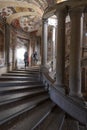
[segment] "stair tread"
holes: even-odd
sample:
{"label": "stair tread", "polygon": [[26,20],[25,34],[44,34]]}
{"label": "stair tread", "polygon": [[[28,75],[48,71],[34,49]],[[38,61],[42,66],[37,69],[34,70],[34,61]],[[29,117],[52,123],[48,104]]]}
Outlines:
{"label": "stair tread", "polygon": [[21,99],[25,97],[26,96],[33,96],[35,94],[42,93],[46,91],[44,90],[35,90],[37,91],[29,92],[22,92],[14,94],[10,95],[12,94],[8,95],[4,95],[0,96],[0,105],[1,105],[12,102],[16,100],[16,101]]}
{"label": "stair tread", "polygon": [[79,130],[79,125],[78,121],[75,120],[71,118],[65,118],[64,122],[62,126],[62,129],[60,130]]}
{"label": "stair tread", "polygon": [[7,109],[0,112],[0,125],[1,125],[6,122],[10,120],[24,112],[29,110],[36,106],[36,105],[44,100],[48,99],[48,96],[42,96],[39,98],[37,98],[32,101],[30,101],[26,103],[16,106],[12,108]]}
{"label": "stair tread", "polygon": [[14,129],[15,130],[33,130],[34,125],[38,123],[38,121],[42,119],[42,117],[48,113],[49,113],[49,112],[52,108],[54,105],[55,104],[51,102],[53,101],[48,100],[50,101],[46,101],[42,104],[41,104],[35,108],[31,110],[33,111],[32,112],[27,114],[27,117],[23,119],[23,117],[21,121],[17,122],[17,124],[13,126],[13,127],[8,130],[10,130]]}
{"label": "stair tread", "polygon": [[[39,71],[39,68],[34,68],[33,67],[31,68],[29,67],[28,69],[18,69],[16,71],[23,71],[26,72],[26,71],[29,71],[30,72],[30,71]],[[15,71],[15,70],[14,71]]]}
{"label": "stair tread", "polygon": [[33,71],[31,70],[27,71],[21,70],[23,71],[16,70],[18,71],[14,70],[16,71],[10,71],[7,73],[27,73],[27,74],[31,73],[35,74],[33,73],[38,73],[39,75],[39,73],[38,69],[37,71]]}
{"label": "stair tread", "polygon": [[58,107],[57,107],[50,112],[52,113],[48,113],[50,114],[41,122],[42,123],[38,125],[34,130],[56,130],[60,129],[62,121],[63,121],[65,116],[65,112]]}
{"label": "stair tread", "polygon": [[35,76],[33,77],[38,76],[40,75],[36,74],[29,74],[25,73],[27,74],[23,73],[25,74],[21,73],[9,73],[11,72],[7,73],[1,75],[3,76],[7,76],[5,75],[10,76]]}
{"label": "stair tread", "polygon": [[22,86],[26,85],[30,85],[37,84],[35,85],[41,84],[42,86],[42,82],[41,82],[37,80],[33,80],[29,81],[0,81],[0,87],[9,86],[17,86],[21,85]]}
{"label": "stair tread", "polygon": [[14,90],[18,90],[30,88],[30,89],[35,88],[44,88],[44,85],[38,84],[34,84],[32,85],[20,86],[9,86],[1,87],[0,85],[0,92],[5,91]]}
{"label": "stair tread", "polygon": [[[26,82],[30,82],[31,83],[35,81],[0,81],[0,83],[17,83]],[[37,82],[40,83],[40,82],[36,80],[35,83]]]}
{"label": "stair tread", "polygon": [[33,80],[38,79],[38,75],[37,77],[25,77],[21,76],[23,77],[19,76],[15,77],[17,76],[0,76],[0,80],[4,79],[5,80],[9,79],[10,80],[14,80],[12,79],[16,80],[20,80],[18,79],[24,80],[28,80],[26,79],[30,80]]}

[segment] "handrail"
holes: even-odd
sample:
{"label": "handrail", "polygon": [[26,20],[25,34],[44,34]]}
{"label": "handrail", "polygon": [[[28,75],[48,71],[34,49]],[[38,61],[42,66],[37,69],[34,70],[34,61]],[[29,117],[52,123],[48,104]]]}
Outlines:
{"label": "handrail", "polygon": [[53,100],[53,102],[54,102],[67,113],[74,118],[80,122],[85,125],[87,124],[87,107],[85,103],[82,99],[74,98],[73,98],[68,95],[66,95],[65,90],[59,86],[57,86],[53,83],[55,83],[55,80],[54,80],[50,77],[48,73],[44,73],[42,74],[43,76],[43,81],[45,81],[45,84],[49,86],[49,88],[48,88],[51,100]]}
{"label": "handrail", "polygon": [[59,88],[54,86],[50,86],[50,92],[49,90],[50,96],[50,98],[61,108],[67,113],[71,116],[77,120],[81,123],[85,125],[87,124],[87,109],[84,101],[79,99],[77,99],[77,96],[74,100],[73,98],[69,96],[64,94],[64,90],[63,92],[59,90],[61,89]]}

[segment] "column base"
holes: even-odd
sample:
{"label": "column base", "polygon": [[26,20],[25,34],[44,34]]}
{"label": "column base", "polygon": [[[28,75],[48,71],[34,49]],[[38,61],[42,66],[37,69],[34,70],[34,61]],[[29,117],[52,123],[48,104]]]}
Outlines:
{"label": "column base", "polygon": [[83,97],[82,93],[79,93],[71,92],[68,94],[72,97],[76,97],[81,98]]}
{"label": "column base", "polygon": [[69,97],[77,103],[81,105],[85,105],[83,106],[87,107],[87,104],[84,98],[82,97],[74,96],[70,96],[69,94]]}

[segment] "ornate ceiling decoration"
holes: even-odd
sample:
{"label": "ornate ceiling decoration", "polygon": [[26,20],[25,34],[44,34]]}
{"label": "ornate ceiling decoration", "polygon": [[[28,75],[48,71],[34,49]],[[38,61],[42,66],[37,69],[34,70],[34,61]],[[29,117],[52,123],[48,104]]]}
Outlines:
{"label": "ornate ceiling decoration", "polygon": [[[14,19],[21,18],[22,16],[35,16],[33,17],[37,16],[39,19],[40,15],[39,17],[38,14],[34,12],[35,13],[29,12],[19,12],[21,13],[16,13],[12,15],[10,15],[7,19],[7,21],[10,25],[11,23]],[[33,19],[31,17],[29,18]]]}
{"label": "ornate ceiling decoration", "polygon": [[1,9],[0,10],[0,16],[5,19],[14,13],[14,11],[12,7],[5,7]]}
{"label": "ornate ceiling decoration", "polygon": [[15,19],[12,21],[12,25],[18,29],[22,28],[23,31],[30,32],[36,30],[38,30],[39,26],[40,28],[41,19],[36,16],[28,15],[29,16],[24,16],[20,18]]}
{"label": "ornate ceiling decoration", "polygon": [[19,28],[23,28],[21,29],[27,32],[32,32],[30,31],[38,30],[41,26],[41,19],[45,9],[48,7],[46,6],[52,5],[57,2],[59,1],[57,0],[0,0],[0,15],[8,24],[12,24],[14,27]]}

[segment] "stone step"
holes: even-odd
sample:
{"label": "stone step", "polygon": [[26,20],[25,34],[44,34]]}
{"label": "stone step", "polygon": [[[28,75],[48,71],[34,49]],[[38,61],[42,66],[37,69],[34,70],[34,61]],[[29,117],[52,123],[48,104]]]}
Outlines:
{"label": "stone step", "polygon": [[6,94],[0,96],[0,106],[8,104],[13,102],[17,102],[17,101],[25,99],[25,98],[29,98],[35,96],[43,94],[41,95],[46,94],[47,94],[47,92],[43,90],[34,90],[36,91],[27,92],[23,92],[12,94],[8,94],[4,95]]}
{"label": "stone step", "polygon": [[63,125],[62,124],[61,130],[79,130],[79,122],[76,120],[70,117],[66,117],[68,118],[65,118]]}
{"label": "stone step", "polygon": [[27,81],[31,80],[29,81],[33,80],[31,81],[35,80],[39,80],[39,79],[38,75],[37,77],[24,77],[18,76],[20,77],[16,76],[12,76],[8,75],[10,76],[0,76],[0,81],[11,81],[9,80],[14,81]]}
{"label": "stone step", "polygon": [[34,88],[36,87],[33,88],[29,89],[31,88],[27,89],[29,88],[17,89],[8,89],[10,90],[7,89],[3,91],[0,91],[0,96],[4,95],[8,95],[11,94],[9,95],[22,93],[30,92],[43,91],[48,92],[46,91],[45,91],[43,87],[41,87],[43,88],[39,87]]}
{"label": "stone step", "polygon": [[23,77],[21,76],[26,77],[38,77],[40,75],[36,74],[27,74],[23,73],[25,74],[21,73],[5,73],[1,75],[4,76],[18,76],[18,77],[20,76]]}
{"label": "stone step", "polygon": [[30,102],[40,98],[46,97],[46,99],[49,99],[49,97],[47,93],[40,93],[42,94],[38,94],[28,97],[29,96],[25,96],[25,97],[18,100],[12,101],[14,102],[9,102],[5,104],[5,103],[2,105],[0,105],[0,111],[7,110],[8,108],[12,108],[19,105],[24,104],[28,102]]}
{"label": "stone step", "polygon": [[35,130],[60,130],[61,126],[65,116],[65,112],[58,107],[57,106],[51,111],[50,111],[48,115],[46,116],[48,117],[42,118],[44,119],[40,121],[42,122],[40,122],[32,129]]}
{"label": "stone step", "polygon": [[13,107],[0,111],[0,130],[2,130],[2,127],[4,127],[4,129],[8,130],[5,128],[5,125],[8,124],[17,117],[26,112],[32,109],[44,101],[45,101],[49,98],[46,96],[42,96],[40,97],[35,99],[31,101],[21,104],[17,105],[18,106]]}
{"label": "stone step", "polygon": [[[17,71],[26,71],[24,72],[28,71],[30,72],[33,71],[39,71],[40,70],[38,66],[38,68],[31,67],[30,69],[30,67],[27,69],[17,69]],[[15,71],[15,70],[14,69],[14,71]]]}
{"label": "stone step", "polygon": [[10,71],[8,72],[12,72],[25,73],[39,73],[41,71],[37,70],[13,70],[15,71]]}
{"label": "stone step", "polygon": [[14,71],[10,71],[7,73],[22,73],[25,74],[23,73],[28,74],[39,74],[39,71],[23,71],[25,70],[21,71],[16,70]]}
{"label": "stone step", "polygon": [[0,81],[0,87],[9,86],[18,86],[31,85],[43,85],[42,82],[36,80],[34,81]]}
{"label": "stone step", "polygon": [[23,117],[22,115],[22,119],[18,119],[20,120],[15,122],[17,123],[14,123],[13,127],[9,128],[9,130],[33,130],[33,127],[41,120],[42,120],[43,117],[48,115],[48,114],[54,106],[56,104],[52,103],[53,102],[49,100],[47,101],[46,101],[36,107],[29,112],[27,113],[28,114]]}
{"label": "stone step", "polygon": [[0,95],[4,93],[7,93],[10,92],[8,93],[12,92],[10,93],[15,92],[20,92],[25,91],[23,92],[27,91],[31,91],[40,89],[44,89],[44,85],[37,84],[39,85],[35,85],[21,86],[12,86],[8,87],[10,86],[6,87],[8,86],[2,87],[0,87]]}

